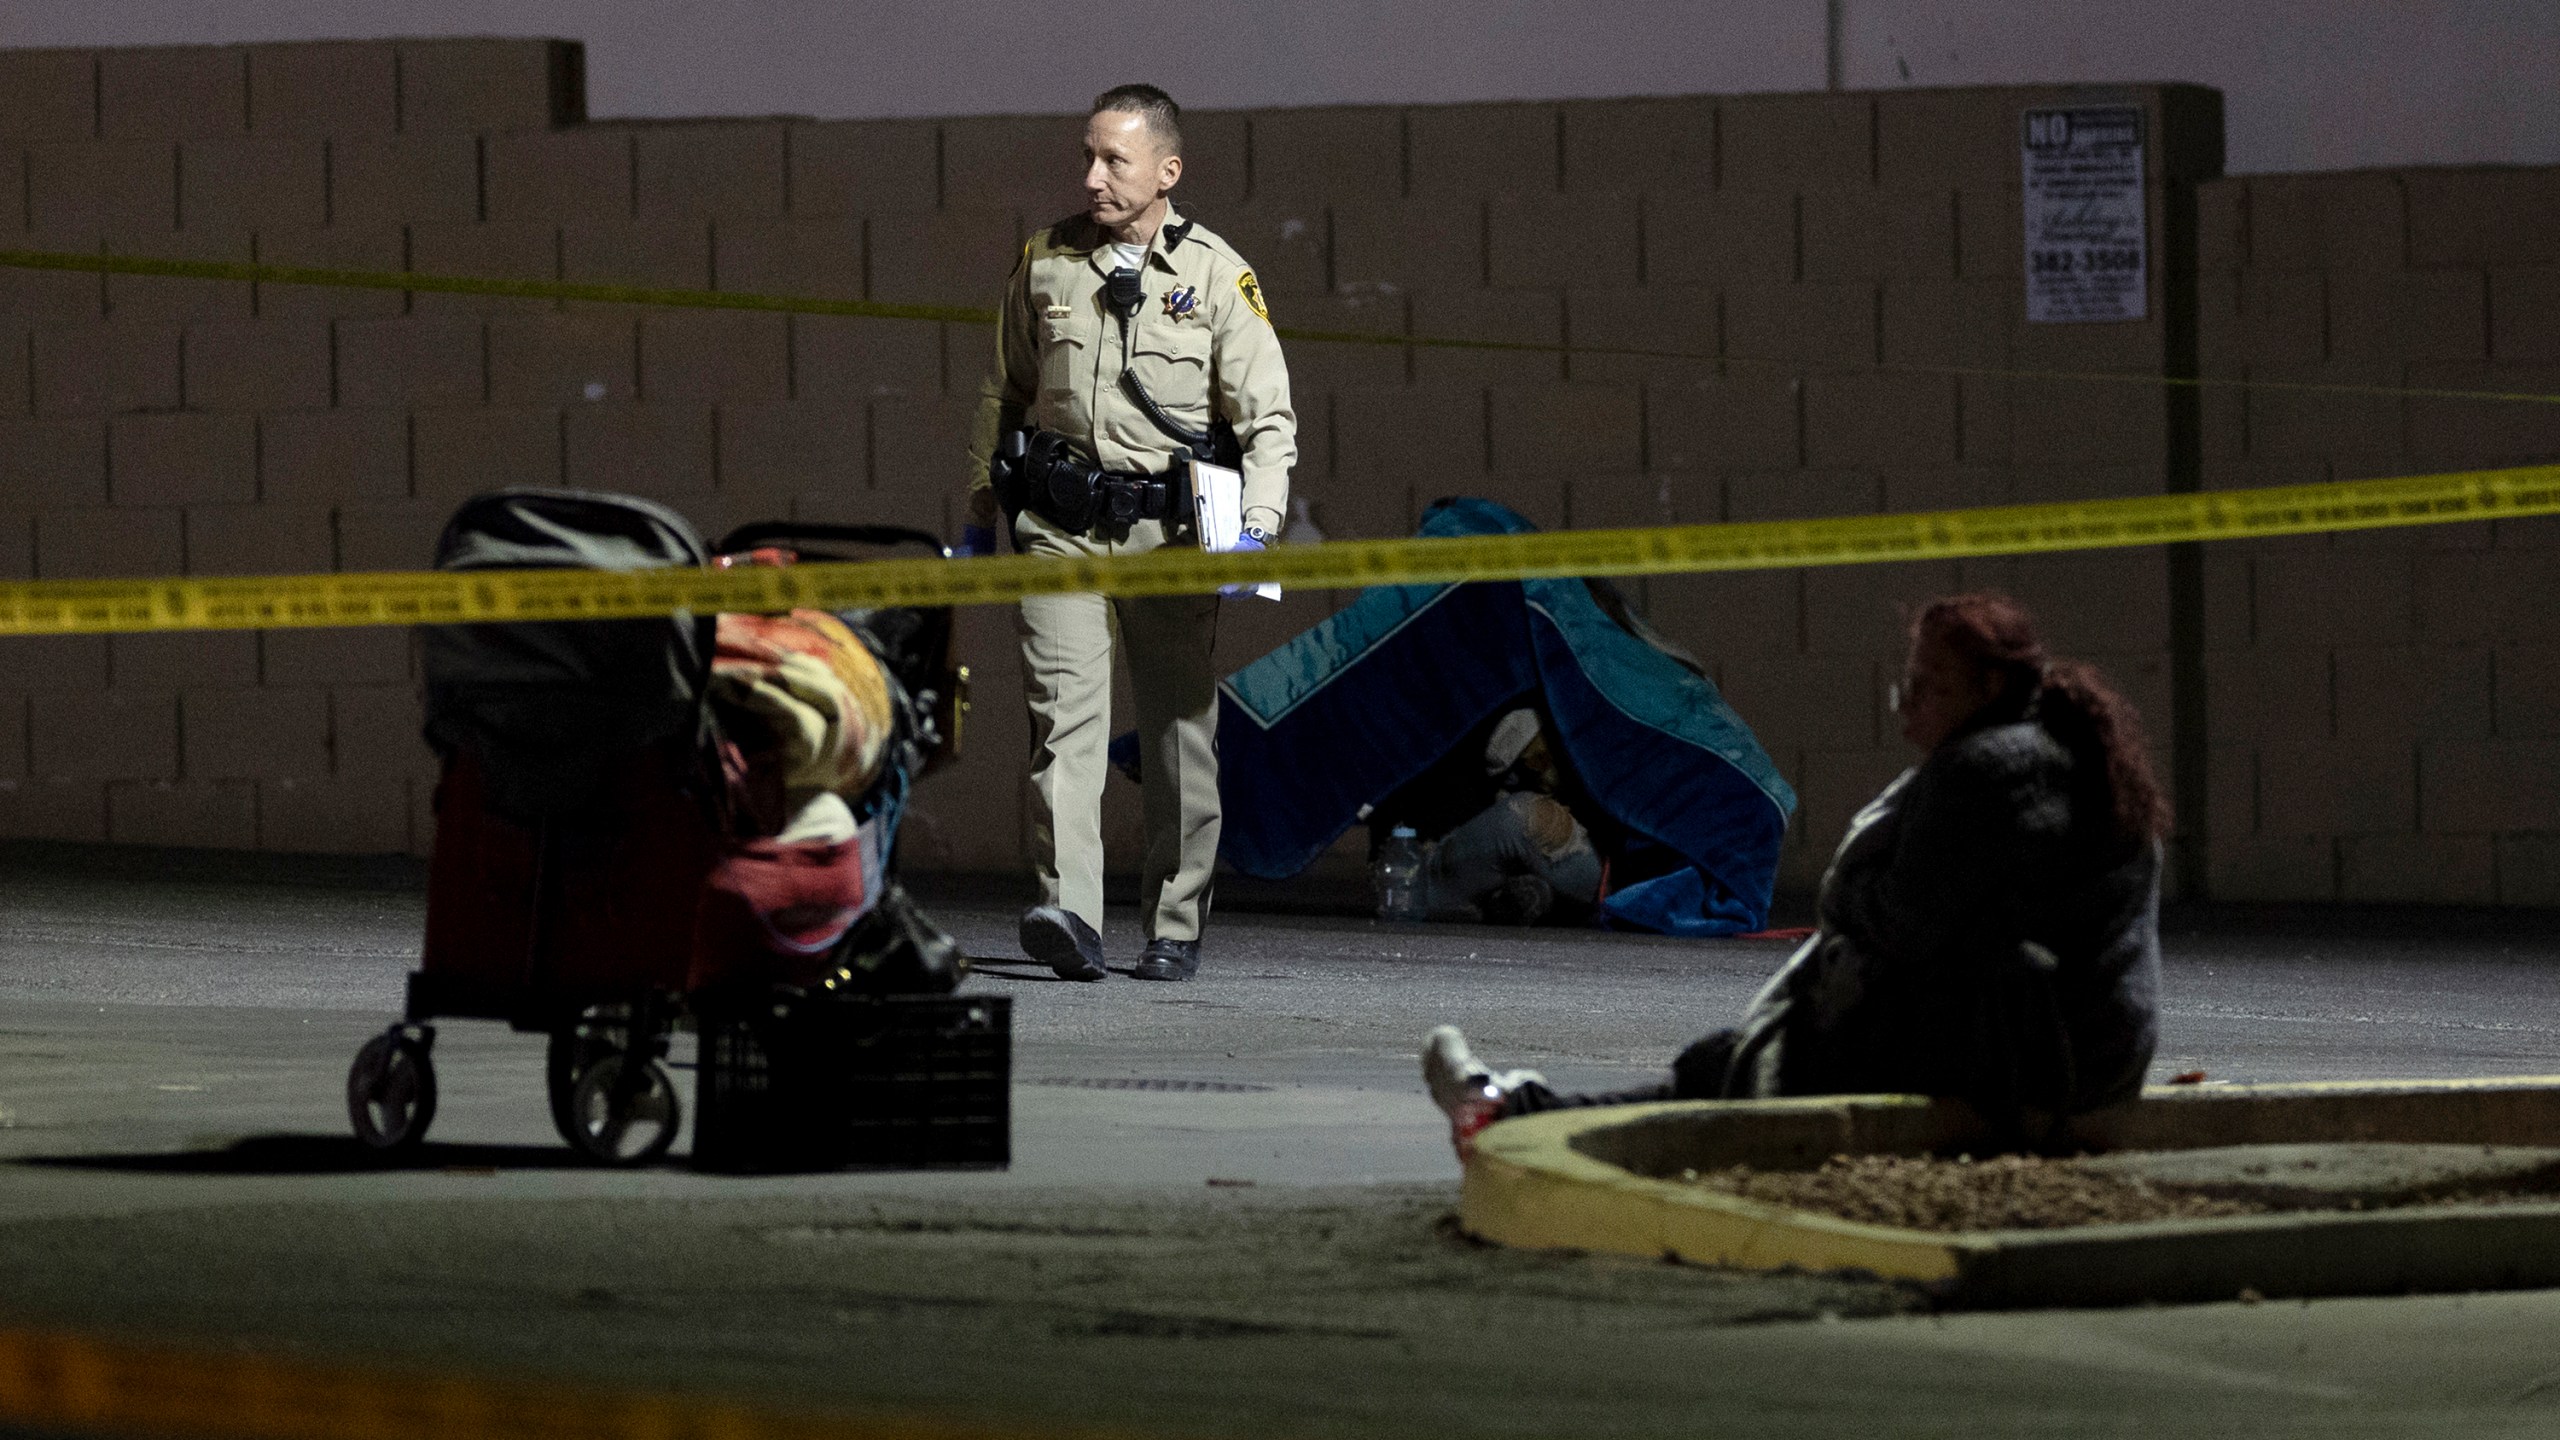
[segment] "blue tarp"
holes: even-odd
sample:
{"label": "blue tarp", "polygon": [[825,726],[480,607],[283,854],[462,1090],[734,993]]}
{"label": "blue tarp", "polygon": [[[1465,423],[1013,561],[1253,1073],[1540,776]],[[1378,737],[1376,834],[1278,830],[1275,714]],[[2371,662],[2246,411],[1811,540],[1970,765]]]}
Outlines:
{"label": "blue tarp", "polygon": [[[1529,700],[1543,701],[1567,760],[1593,800],[1634,837],[1672,851],[1685,864],[1611,894],[1603,906],[1612,921],[1678,936],[1724,934],[1763,928],[1793,791],[1711,682],[1613,620],[1581,580],[1369,588],[1339,613],[1222,681],[1219,732],[1224,821],[1221,853],[1244,874],[1279,880],[1299,873],[1372,807],[1421,774],[1495,714]],[[1476,498],[1432,506],[1419,531],[1427,536],[1525,532],[1536,528],[1506,507]]]}

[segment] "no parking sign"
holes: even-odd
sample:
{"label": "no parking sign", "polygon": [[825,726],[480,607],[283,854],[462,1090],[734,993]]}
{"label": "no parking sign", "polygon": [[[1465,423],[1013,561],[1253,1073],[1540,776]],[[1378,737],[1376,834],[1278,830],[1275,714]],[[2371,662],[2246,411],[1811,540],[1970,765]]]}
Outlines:
{"label": "no parking sign", "polygon": [[2027,110],[2023,115],[2022,150],[2027,320],[2034,324],[2141,320],[2147,315],[2147,271],[2142,110],[2131,105]]}

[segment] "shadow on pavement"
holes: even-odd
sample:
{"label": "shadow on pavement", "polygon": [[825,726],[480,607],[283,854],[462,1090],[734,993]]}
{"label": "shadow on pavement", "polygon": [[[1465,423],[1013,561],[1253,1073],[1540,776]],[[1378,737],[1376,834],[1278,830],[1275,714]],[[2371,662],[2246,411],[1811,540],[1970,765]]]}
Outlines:
{"label": "shadow on pavement", "polygon": [[7,1164],[143,1174],[224,1175],[315,1175],[394,1171],[514,1171],[588,1169],[594,1165],[561,1145],[466,1144],[425,1143],[410,1152],[388,1155],[369,1149],[350,1136],[280,1135],[248,1136],[222,1149],[132,1154],[90,1154],[20,1157]]}
{"label": "shadow on pavement", "polygon": [[969,974],[994,981],[1049,983],[1080,983],[1067,981],[1042,963],[1028,960],[993,960],[973,957],[969,962]]}

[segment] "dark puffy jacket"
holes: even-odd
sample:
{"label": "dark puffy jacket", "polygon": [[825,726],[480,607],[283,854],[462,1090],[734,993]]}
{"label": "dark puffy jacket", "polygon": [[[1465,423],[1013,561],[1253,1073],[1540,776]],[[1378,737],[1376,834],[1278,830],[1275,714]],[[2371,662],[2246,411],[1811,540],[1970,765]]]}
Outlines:
{"label": "dark puffy jacket", "polygon": [[1747,1014],[1727,1076],[1727,1094],[1918,1093],[1967,1099],[1997,1125],[2019,1127],[2136,1095],[2157,1042],[2159,844],[2125,839],[2115,830],[2103,762],[2074,754],[2031,718],[1984,726],[1952,738],[1890,785],[1853,820],[1820,887],[1820,928],[1765,987]]}

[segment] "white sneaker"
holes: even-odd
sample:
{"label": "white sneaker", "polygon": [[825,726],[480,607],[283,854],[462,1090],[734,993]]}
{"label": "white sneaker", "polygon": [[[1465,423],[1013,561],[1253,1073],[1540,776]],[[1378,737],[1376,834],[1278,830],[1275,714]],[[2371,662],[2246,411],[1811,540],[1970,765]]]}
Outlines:
{"label": "white sneaker", "polygon": [[1445,1024],[1431,1031],[1421,1051],[1421,1066],[1426,1086],[1436,1105],[1454,1118],[1462,1108],[1489,1102],[1498,1105],[1522,1085],[1544,1082],[1543,1074],[1530,1069],[1517,1069],[1497,1074],[1474,1057],[1461,1030]]}

